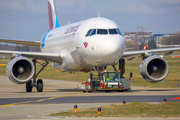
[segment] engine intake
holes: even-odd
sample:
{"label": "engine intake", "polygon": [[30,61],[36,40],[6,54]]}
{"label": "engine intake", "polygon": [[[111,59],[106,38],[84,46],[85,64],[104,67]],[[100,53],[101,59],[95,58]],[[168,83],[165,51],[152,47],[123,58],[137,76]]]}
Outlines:
{"label": "engine intake", "polygon": [[17,57],[10,61],[7,66],[6,69],[6,73],[10,80],[15,83],[20,84],[22,84],[28,82],[33,76],[35,71],[34,68],[33,64],[30,59],[20,56],[22,57]]}
{"label": "engine intake", "polygon": [[140,65],[139,68],[140,73],[145,80],[152,83],[160,82],[161,81],[167,76],[169,69],[167,61],[163,58],[159,56],[155,55],[153,56],[151,56],[143,60]]}

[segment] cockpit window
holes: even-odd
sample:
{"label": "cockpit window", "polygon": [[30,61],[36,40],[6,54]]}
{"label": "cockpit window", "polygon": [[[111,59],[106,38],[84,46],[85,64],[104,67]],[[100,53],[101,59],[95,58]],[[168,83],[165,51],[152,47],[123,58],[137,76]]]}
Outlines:
{"label": "cockpit window", "polygon": [[91,34],[92,29],[91,29],[87,32],[86,37],[89,36],[90,32]]}
{"label": "cockpit window", "polygon": [[105,35],[108,34],[107,29],[97,29],[97,34],[101,34]]}
{"label": "cockpit window", "polygon": [[90,36],[97,34],[96,33],[96,29],[93,29],[91,33],[90,32]]}
{"label": "cockpit window", "polygon": [[109,29],[109,34],[118,34],[118,33],[116,29]]}
{"label": "cockpit window", "polygon": [[116,28],[112,29],[90,29],[85,36],[87,37],[88,36],[92,36],[97,34],[100,35],[108,35],[106,34],[113,35],[119,35],[117,34],[124,36],[120,30],[119,28]]}
{"label": "cockpit window", "polygon": [[120,30],[121,29],[117,28],[118,33],[123,36],[124,36]]}

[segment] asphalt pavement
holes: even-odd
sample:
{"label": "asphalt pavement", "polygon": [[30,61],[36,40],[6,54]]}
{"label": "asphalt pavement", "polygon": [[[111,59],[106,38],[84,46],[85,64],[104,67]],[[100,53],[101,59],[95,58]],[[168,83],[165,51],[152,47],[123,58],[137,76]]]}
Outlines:
{"label": "asphalt pavement", "polygon": [[[115,104],[121,105],[123,100],[127,102],[127,103],[132,102],[148,102],[154,104],[161,103],[165,98],[169,102],[180,102],[180,88],[154,88],[138,87],[132,86],[130,91],[124,92],[97,92],[85,93],[81,91],[78,91],[77,86],[80,82],[76,82],[57,80],[52,80],[44,79],[44,92],[37,92],[34,87],[33,92],[29,93],[25,93],[25,85],[18,85],[13,83],[5,76],[0,76],[0,118],[1,120],[6,119],[6,120],[13,119],[64,119],[74,119],[78,120],[91,119],[103,120],[110,119],[125,119],[127,120],[132,119],[137,120],[145,118],[132,118],[130,117],[126,118],[122,117],[114,118],[79,118],[57,117],[46,116],[53,113],[64,112],[70,110],[72,110],[74,105],[77,104],[79,109],[104,106],[108,105]],[[155,119],[160,120],[165,118],[149,118],[148,117],[145,119]],[[179,118],[167,118],[165,119],[170,119],[174,120]]]}

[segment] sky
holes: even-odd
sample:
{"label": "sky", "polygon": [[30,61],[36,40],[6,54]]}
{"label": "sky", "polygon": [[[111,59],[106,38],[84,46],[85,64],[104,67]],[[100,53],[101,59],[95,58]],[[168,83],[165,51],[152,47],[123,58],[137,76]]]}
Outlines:
{"label": "sky", "polygon": [[[151,31],[155,34],[160,34],[169,33],[180,32],[180,0],[55,0],[55,3],[57,15],[60,26],[68,24],[68,20],[71,23],[80,21],[88,19],[93,17],[97,17],[99,12],[101,17],[104,17],[115,21],[123,32],[128,32],[141,31],[142,29],[136,27],[141,26],[158,26],[160,27],[145,28],[145,31]],[[0,39],[5,39],[28,40],[32,40],[41,41],[42,37],[49,29],[48,12],[47,0],[0,0]]]}

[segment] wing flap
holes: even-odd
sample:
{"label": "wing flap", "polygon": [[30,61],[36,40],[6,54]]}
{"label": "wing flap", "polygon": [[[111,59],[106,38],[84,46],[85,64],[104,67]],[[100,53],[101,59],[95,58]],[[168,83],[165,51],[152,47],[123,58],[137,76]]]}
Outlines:
{"label": "wing flap", "polygon": [[40,47],[41,43],[40,41],[28,41],[16,40],[2,39],[0,39],[0,42],[9,43],[17,44],[28,45],[33,46]]}
{"label": "wing flap", "polygon": [[52,53],[38,52],[28,52],[14,51],[2,51],[1,49],[0,54],[0,55],[9,56],[11,57],[13,54],[19,54],[26,57],[37,59],[46,61],[55,62],[61,64],[62,64],[62,59],[59,53]]}

